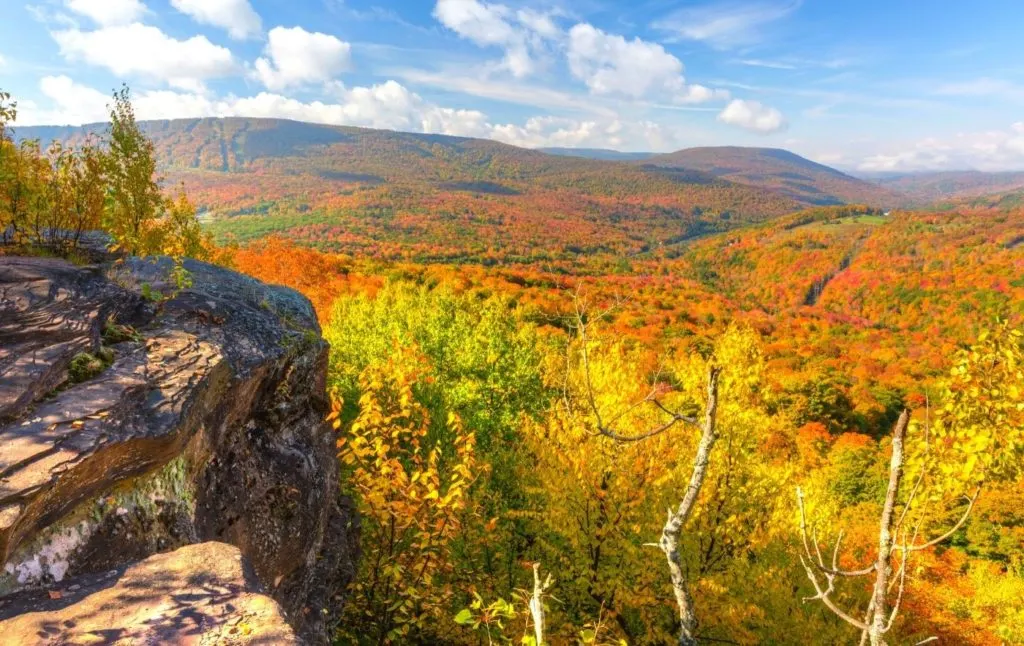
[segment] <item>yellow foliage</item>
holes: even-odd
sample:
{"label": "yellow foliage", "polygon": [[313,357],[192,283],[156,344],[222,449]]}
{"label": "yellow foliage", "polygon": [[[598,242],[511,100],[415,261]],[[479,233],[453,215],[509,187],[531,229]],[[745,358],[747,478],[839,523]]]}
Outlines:
{"label": "yellow foliage", "polygon": [[[428,437],[430,422],[427,410],[415,400],[413,389],[418,380],[427,378],[425,363],[414,350],[399,351],[388,364],[366,368],[361,377],[360,413],[339,441],[339,457],[349,472],[347,479],[357,496],[363,523],[363,553],[360,573],[351,589],[341,635],[354,642],[403,643],[429,626],[442,625],[442,616],[454,592],[445,578],[452,572],[451,542],[459,535],[469,502],[469,489],[476,475],[475,435],[463,428],[460,418],[451,414],[447,420],[450,444],[442,447]],[[341,403],[335,400],[328,419],[338,428]]]}

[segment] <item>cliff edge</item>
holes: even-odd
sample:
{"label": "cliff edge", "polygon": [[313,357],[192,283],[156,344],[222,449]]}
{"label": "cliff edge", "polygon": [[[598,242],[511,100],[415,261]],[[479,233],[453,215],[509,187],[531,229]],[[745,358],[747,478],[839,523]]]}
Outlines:
{"label": "cliff edge", "polygon": [[[182,275],[168,258],[132,259],[84,267],[53,259],[0,256],[0,576],[0,632],[38,625],[38,639],[66,643],[84,630],[82,612],[100,629],[102,622],[84,608],[119,606],[123,625],[106,627],[110,639],[167,638],[144,630],[163,624],[127,625],[148,617],[197,616],[186,628],[202,644],[222,633],[245,643],[252,634],[279,644],[293,630],[299,640],[323,644],[356,567],[358,527],[353,510],[339,499],[334,437],[324,422],[327,349],[309,301],[291,289],[269,286],[229,270],[187,260]],[[216,604],[217,589],[230,590],[245,602]],[[189,605],[200,601],[206,579],[215,583],[201,613]],[[276,616],[288,625],[273,627]]]}

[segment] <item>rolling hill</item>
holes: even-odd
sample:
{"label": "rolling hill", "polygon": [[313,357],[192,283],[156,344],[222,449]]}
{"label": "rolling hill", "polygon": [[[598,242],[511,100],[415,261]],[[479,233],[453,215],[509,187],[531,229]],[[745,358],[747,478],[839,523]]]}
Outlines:
{"label": "rolling hill", "polygon": [[668,173],[677,170],[700,171],[728,181],[771,190],[803,204],[820,206],[857,203],[881,207],[892,207],[906,202],[906,198],[889,188],[870,183],[782,149],[734,147],[704,147],[686,149],[667,154],[655,156],[637,163],[648,168],[656,168]]}
{"label": "rolling hill", "polygon": [[900,192],[923,204],[955,198],[968,198],[1010,192],[1024,188],[1024,172],[943,171],[905,174],[888,174],[865,177],[870,181],[886,188]]}
{"label": "rolling hill", "polygon": [[[525,259],[595,253],[633,254],[703,234],[777,217],[801,206],[787,196],[703,174],[675,175],[626,163],[552,155],[485,140],[322,125],[270,119],[206,119],[145,122],[142,126],[153,141],[167,185],[183,182],[215,232],[245,239],[278,232],[335,251],[427,259]],[[103,129],[100,125],[77,128],[18,128],[17,137],[74,142]]]}
{"label": "rolling hill", "polygon": [[[273,119],[209,118],[145,122],[141,125],[153,141],[166,185],[183,183],[215,233],[244,240],[279,233],[332,251],[431,260],[525,261],[599,253],[638,254],[703,235],[771,219],[807,206],[852,203],[886,206],[897,200],[891,192],[781,150],[734,148],[692,149],[625,162],[615,151],[561,151],[556,155],[485,140],[324,125]],[[16,137],[75,143],[105,128],[104,126],[18,128]]]}

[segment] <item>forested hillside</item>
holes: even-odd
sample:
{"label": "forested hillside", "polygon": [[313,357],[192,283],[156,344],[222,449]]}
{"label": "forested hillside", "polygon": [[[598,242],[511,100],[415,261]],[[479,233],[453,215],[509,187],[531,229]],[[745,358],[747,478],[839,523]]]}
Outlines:
{"label": "forested hillside", "polygon": [[655,156],[637,163],[669,169],[679,168],[701,171],[726,180],[771,190],[807,205],[833,205],[855,203],[891,208],[904,202],[905,198],[892,190],[869,183],[782,149],[727,147],[705,147],[685,149],[669,154]]}
{"label": "forested hillside", "polygon": [[[144,130],[153,139],[160,168],[168,184],[182,182],[202,212],[214,221],[213,232],[245,240],[276,232],[307,240],[326,250],[423,259],[535,259],[601,252],[635,254],[694,237],[776,217],[819,199],[768,181],[761,188],[698,170],[639,166],[634,164],[546,154],[489,141],[319,125],[277,120],[231,118],[142,123]],[[59,139],[72,144],[97,127],[80,128],[21,128],[14,130],[19,138]],[[846,191],[842,196],[875,205],[886,193],[874,187],[873,192]],[[855,181],[831,170],[838,182]]]}
{"label": "forested hillside", "polygon": [[[700,413],[708,361],[718,362],[730,380],[719,405],[724,440],[679,548],[693,583],[701,640],[756,644],[851,643],[858,631],[808,599],[816,595],[801,562],[802,540],[818,542],[846,568],[862,567],[874,554],[894,429],[903,410],[911,409],[908,468],[923,481],[900,495],[921,545],[952,530],[940,546],[921,547],[902,586],[891,639],[966,644],[1014,643],[1024,637],[1021,608],[1024,525],[1018,506],[1024,408],[1021,365],[1024,311],[1024,257],[1019,241],[1024,213],[980,209],[941,213],[881,212],[864,207],[832,207],[801,212],[762,225],[710,237],[677,250],[631,259],[594,255],[585,262],[501,267],[389,264],[325,255],[273,238],[239,252],[239,267],[268,280],[297,286],[315,299],[332,343],[341,428],[358,428],[349,458],[374,496],[383,495],[364,460],[374,435],[403,425],[365,431],[367,402],[403,391],[427,408],[397,413],[431,421],[425,436],[459,447],[473,428],[478,462],[456,462],[454,473],[478,473],[469,492],[454,481],[447,500],[462,524],[438,534],[410,516],[420,495],[411,489],[387,494],[399,512],[370,507],[372,534],[364,546],[374,558],[393,549],[383,534],[393,520],[448,546],[449,561],[429,565],[442,583],[430,588],[438,619],[396,617],[396,628],[425,619],[432,639],[461,640],[472,626],[529,625],[523,597],[534,585],[521,560],[538,561],[554,578],[549,626],[554,644],[597,634],[598,643],[662,644],[674,638],[673,603],[660,555],[652,545],[687,478],[698,437],[689,427],[672,428],[675,408]],[[379,587],[359,588],[352,621],[369,629],[382,606]],[[845,607],[869,608],[870,586],[857,579],[834,582]],[[802,539],[793,491],[803,490],[815,534]],[[423,566],[422,553],[401,549],[402,568]],[[416,348],[410,356],[390,356],[391,347]],[[941,452],[929,448],[929,433],[943,438]],[[968,508],[958,497],[985,490]],[[461,425],[443,432],[453,410]],[[925,503],[921,486],[938,498]]]}
{"label": "forested hillside", "polygon": [[920,204],[925,204],[952,199],[977,197],[1017,190],[1024,188],[1024,172],[943,171],[945,172],[926,172],[903,174],[885,174],[865,177],[871,182],[906,195]]}
{"label": "forested hillside", "polygon": [[[100,226],[114,241],[102,254],[171,255],[175,262],[118,258],[110,266],[128,263],[170,273],[136,287],[148,313],[178,301],[181,325],[220,337],[233,315],[208,308],[182,257],[196,254],[309,296],[330,346],[326,382],[291,383],[317,333],[293,326],[281,351],[283,385],[261,391],[276,403],[255,415],[277,421],[297,395],[310,398],[335,443],[341,480],[338,505],[360,512],[358,551],[349,525],[326,530],[323,539],[362,553],[347,589],[334,596],[342,615],[315,608],[339,644],[579,644],[583,645],[937,643],[987,646],[1024,643],[1024,209],[1013,198],[950,203],[940,210],[887,210],[874,203],[808,207],[769,190],[714,177],[724,169],[628,164],[552,156],[484,141],[245,119],[149,123],[140,132],[125,89],[98,141],[62,130],[63,148],[12,142],[7,126],[17,113],[0,94],[0,254],[60,255],[85,265],[79,237],[53,233]],[[847,176],[764,150],[756,164],[726,172],[769,184],[780,180],[778,161],[801,168],[799,185],[861,191]],[[212,248],[185,193],[164,197],[155,180],[162,172],[166,183],[183,180],[223,244]],[[299,488],[274,487],[262,499],[286,514],[304,503]],[[107,320],[102,337],[145,350],[132,326]],[[86,384],[110,366],[102,346],[75,371]],[[257,292],[243,295],[263,312],[276,306]],[[246,435],[257,453],[265,449],[256,422]]]}

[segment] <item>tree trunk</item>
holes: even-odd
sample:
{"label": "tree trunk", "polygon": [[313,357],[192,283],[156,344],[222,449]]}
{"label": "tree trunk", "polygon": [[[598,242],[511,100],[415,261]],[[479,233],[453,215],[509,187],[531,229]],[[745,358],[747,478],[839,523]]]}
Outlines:
{"label": "tree trunk", "polygon": [[893,517],[903,473],[904,453],[904,440],[910,416],[906,409],[898,419],[893,435],[889,483],[881,517],[878,554],[875,569],[876,576],[871,603],[873,609],[868,627],[868,635],[871,646],[884,646],[886,642],[884,636],[888,629],[889,611],[887,600],[889,581],[892,574],[891,558],[893,550]]}
{"label": "tree trunk", "polygon": [[716,422],[719,368],[711,368],[708,375],[707,400],[702,435],[694,461],[690,481],[683,499],[675,512],[670,510],[659,545],[666,556],[670,572],[672,585],[679,613],[680,623],[679,646],[696,646],[695,636],[697,621],[692,599],[684,573],[678,549],[679,537],[684,526],[691,514],[705,480],[712,450],[718,438]]}

